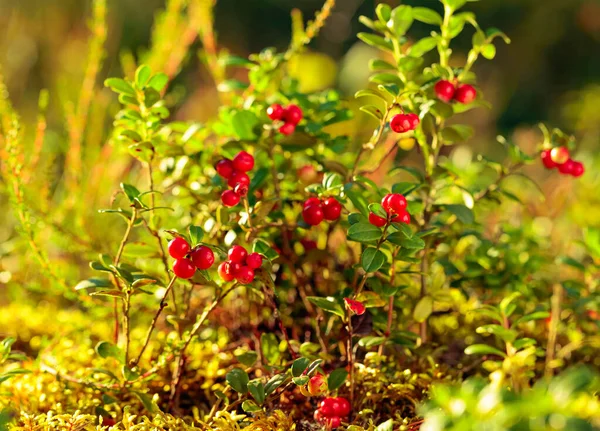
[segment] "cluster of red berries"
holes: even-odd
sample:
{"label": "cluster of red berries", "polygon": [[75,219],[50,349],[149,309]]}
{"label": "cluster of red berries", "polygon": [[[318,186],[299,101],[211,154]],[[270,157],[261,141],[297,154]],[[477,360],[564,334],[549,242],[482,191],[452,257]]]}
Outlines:
{"label": "cluster of red berries", "polygon": [[346,418],[350,413],[351,407],[349,401],[342,397],[328,397],[321,402],[318,409],[314,413],[314,419],[320,424],[328,426],[333,429],[339,427],[341,424],[342,418]]}
{"label": "cluster of red berries", "polygon": [[389,216],[387,218],[381,217],[372,212],[369,213],[369,222],[378,227],[382,227],[391,222],[401,222],[407,224],[409,224],[411,220],[410,215],[407,211],[407,201],[403,195],[396,193],[392,193],[384,196],[381,202],[381,204]]}
{"label": "cluster of red berries", "polygon": [[579,177],[583,175],[585,171],[584,165],[581,162],[571,159],[569,151],[566,147],[555,147],[555,148],[543,150],[541,154],[541,158],[544,165],[547,169],[552,169],[557,168],[561,174],[568,175],[575,177]]}
{"label": "cluster of red berries", "polygon": [[209,269],[214,263],[215,259],[213,251],[208,247],[203,245],[195,248],[192,250],[189,243],[183,237],[177,237],[169,242],[168,249],[170,256],[176,259],[173,265],[173,271],[177,277],[184,279],[188,279],[194,276],[197,269],[204,270]]}
{"label": "cluster of red berries", "polygon": [[442,80],[437,82],[434,88],[436,94],[439,99],[447,103],[454,100],[462,104],[469,104],[475,100],[477,93],[476,89],[472,86],[467,84],[462,84],[457,86],[453,83],[447,80]]}
{"label": "cluster of red berries", "polygon": [[222,178],[227,179],[227,183],[232,189],[224,191],[221,195],[221,201],[225,206],[230,207],[237,205],[242,197],[247,195],[250,182],[250,179],[246,172],[252,170],[254,166],[254,157],[245,151],[241,151],[231,160],[226,158],[219,161],[215,166],[217,172]]}
{"label": "cluster of red berries", "polygon": [[228,282],[235,279],[242,284],[251,284],[255,277],[254,270],[261,267],[263,258],[259,253],[254,252],[249,254],[245,248],[238,245],[233,245],[228,252],[228,260],[219,264],[218,271],[223,281]]}
{"label": "cluster of red berries", "polygon": [[399,133],[404,133],[416,129],[420,122],[418,115],[413,113],[407,114],[401,113],[403,114],[398,114],[393,117],[390,122],[390,127],[394,132]]}
{"label": "cluster of red berries", "polygon": [[294,104],[290,104],[285,108],[279,104],[272,104],[267,110],[267,114],[270,119],[274,121],[282,121],[283,123],[279,128],[279,132],[285,135],[289,135],[293,133],[297,125],[303,117],[303,114],[301,108]]}
{"label": "cluster of red berries", "polygon": [[336,220],[340,217],[342,209],[342,204],[333,197],[329,197],[322,200],[316,197],[311,197],[304,202],[302,214],[303,219],[308,225],[315,226],[319,224],[324,220],[332,221]]}

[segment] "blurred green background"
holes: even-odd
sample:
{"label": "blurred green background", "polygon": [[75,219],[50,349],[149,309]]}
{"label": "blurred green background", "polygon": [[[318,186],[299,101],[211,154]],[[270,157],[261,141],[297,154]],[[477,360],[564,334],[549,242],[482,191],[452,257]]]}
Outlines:
{"label": "blurred green background", "polygon": [[[479,126],[486,130],[488,136],[543,121],[578,135],[587,149],[597,148],[600,131],[600,114],[596,108],[600,102],[600,2],[596,0],[482,0],[468,5],[477,15],[483,28],[498,27],[512,38],[513,44],[506,46],[500,45],[497,58],[492,62],[480,62],[475,69],[479,74],[479,84],[494,107],[491,113],[480,114]],[[55,88],[60,72],[69,71],[71,63],[79,62],[87,31],[86,25],[90,12],[90,2],[83,0],[2,0],[0,4],[0,59],[11,95],[17,107],[26,112],[33,112],[40,88]],[[224,47],[239,55],[246,55],[267,46],[286,47],[290,39],[291,27],[290,13],[293,8],[301,9],[306,20],[322,5],[322,0],[218,0],[215,13],[219,47]],[[371,0],[340,0],[322,33],[310,48],[333,58],[337,67],[322,59],[315,66],[305,62],[306,73],[321,71],[326,82],[333,76],[335,84],[348,95],[366,83],[367,61],[373,53],[356,39],[356,32],[365,30],[358,22],[358,15],[373,15],[375,2]],[[149,46],[153,18],[166,5],[161,0],[109,0],[108,56],[102,76],[123,74],[119,69],[119,53],[125,49],[137,56]],[[187,94],[183,97],[191,97],[193,88],[211,84],[211,80],[197,58],[188,58],[178,82],[186,84]],[[467,32],[457,40],[456,51],[464,52],[469,47],[471,32]],[[440,8],[437,0],[406,0],[407,4]],[[420,37],[431,30],[425,25],[416,25],[411,37]],[[392,6],[401,2],[388,1]]]}

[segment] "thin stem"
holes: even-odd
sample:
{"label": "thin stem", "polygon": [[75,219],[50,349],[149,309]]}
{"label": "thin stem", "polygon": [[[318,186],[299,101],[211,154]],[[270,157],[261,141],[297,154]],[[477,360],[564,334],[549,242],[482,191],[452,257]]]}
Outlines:
{"label": "thin stem", "polygon": [[146,336],[145,340],[139,353],[137,358],[132,363],[132,367],[137,365],[140,361],[146,349],[149,344],[152,334],[156,326],[158,320],[163,310],[167,306],[166,299],[169,293],[173,287],[177,278],[175,274],[171,279],[167,287],[159,304],[159,307],[152,321]]}
{"label": "thin stem", "polygon": [[551,298],[551,312],[549,333],[546,351],[545,377],[550,379],[553,375],[553,364],[556,352],[556,346],[558,330],[558,326],[560,318],[562,297],[562,287],[560,283],[556,283],[553,287],[553,294]]}

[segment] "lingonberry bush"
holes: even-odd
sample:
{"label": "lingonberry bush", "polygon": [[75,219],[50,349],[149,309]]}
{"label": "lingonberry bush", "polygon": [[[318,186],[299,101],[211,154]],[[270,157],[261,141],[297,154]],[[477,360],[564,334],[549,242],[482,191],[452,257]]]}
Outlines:
{"label": "lingonberry bush", "polygon": [[[378,5],[374,18],[360,17],[368,31],[357,36],[375,49],[369,88],[356,92],[361,111],[375,121],[368,135],[353,140],[344,130],[353,113],[350,102],[335,91],[301,92],[297,81],[288,74],[287,63],[318,34],[336,1],[328,0],[312,22],[297,32],[288,51],[281,53],[269,48],[247,59],[216,51],[210,25],[202,29],[208,65],[224,101],[215,120],[204,123],[174,118],[170,86],[175,70],[142,64],[124,78],[110,77],[104,82],[118,97],[110,144],[127,155],[127,168],[108,206],[98,209],[108,226],[78,248],[91,260],[89,277],[72,288],[57,272],[36,238],[32,213],[36,207],[23,181],[19,144],[25,139],[18,118],[6,98],[1,109],[8,188],[25,236],[49,281],[65,286],[59,293],[84,308],[80,324],[90,332],[81,345],[89,347],[68,365],[55,357],[68,356],[72,346],[45,344],[36,366],[9,350],[13,340],[5,342],[4,360],[22,364],[0,374],[7,383],[6,421],[21,430],[39,426],[93,429],[96,425],[118,429],[291,429],[406,430],[478,429],[482,422],[491,429],[591,429],[599,425],[600,401],[592,394],[598,383],[591,370],[576,368],[551,381],[553,374],[579,361],[593,362],[593,349],[597,347],[597,294],[600,251],[599,231],[587,230],[582,242],[586,251],[577,258],[554,255],[527,217],[515,225],[493,219],[499,209],[521,200],[513,187],[536,188],[522,168],[537,164],[573,177],[582,177],[585,166],[570,157],[577,150],[575,140],[559,130],[541,127],[539,146],[529,154],[502,136],[497,139],[508,157],[500,162],[482,155],[466,164],[456,163],[452,146],[467,141],[475,131],[464,123],[473,110],[488,107],[472,68],[479,59],[493,60],[497,43],[511,42],[499,29],[481,29],[473,13],[463,10],[467,0],[441,0],[440,11],[422,7]],[[453,56],[452,41],[463,32],[472,33],[472,47],[463,61]],[[431,27],[431,35],[415,42],[407,35],[415,21]],[[49,394],[36,401],[22,390],[50,384]],[[582,273],[568,280],[549,270],[556,264]],[[67,216],[57,230],[67,236],[77,236]],[[483,378],[460,381],[474,374],[490,377],[488,385]],[[96,2],[96,14],[104,14],[104,3]],[[415,156],[409,164],[401,158],[411,151]],[[73,130],[81,134],[82,126],[75,120]]]}

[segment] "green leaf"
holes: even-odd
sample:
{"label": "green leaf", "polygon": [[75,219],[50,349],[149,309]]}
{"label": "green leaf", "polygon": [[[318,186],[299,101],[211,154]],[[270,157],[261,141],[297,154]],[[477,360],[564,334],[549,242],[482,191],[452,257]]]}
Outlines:
{"label": "green leaf", "polygon": [[265,393],[266,395],[270,395],[272,393],[279,387],[287,380],[287,375],[285,374],[278,374],[274,376],[265,384]]}
{"label": "green leaf", "polygon": [[496,324],[490,324],[488,325],[484,325],[476,328],[476,332],[480,334],[491,334],[500,338],[505,342],[513,342],[516,338],[518,334],[515,330],[507,329],[500,325]]}
{"label": "green leaf", "polygon": [[261,405],[264,403],[266,394],[265,393],[265,388],[262,382],[258,379],[255,379],[248,382],[247,387],[249,392],[259,405]]}
{"label": "green leaf", "polygon": [[474,129],[472,127],[465,125],[452,125],[445,128],[441,131],[443,140],[449,143],[463,142],[467,140],[472,137],[474,133]]}
{"label": "green leaf", "polygon": [[456,204],[445,205],[445,208],[457,217],[463,224],[470,224],[474,223],[474,215],[471,209],[470,209],[464,205]]}
{"label": "green leaf", "polygon": [[192,225],[189,228],[190,237],[191,241],[193,247],[197,246],[202,240],[204,236],[204,232],[202,228],[198,226]]}
{"label": "green leaf", "polygon": [[386,51],[393,51],[393,47],[392,42],[380,36],[368,33],[357,33],[357,37],[364,42],[369,45]]}
{"label": "green leaf", "polygon": [[414,318],[416,322],[420,323],[425,321],[429,317],[433,311],[433,298],[430,296],[423,296],[420,300],[415,307],[413,314],[413,318]]}
{"label": "green leaf", "polygon": [[398,67],[405,73],[411,72],[419,67],[424,63],[424,59],[421,57],[416,57],[404,56],[398,60]]}
{"label": "green leaf", "polygon": [[383,114],[381,110],[375,106],[373,105],[367,105],[359,107],[360,111],[364,112],[371,116],[380,121],[383,119]]}
{"label": "green leaf", "polygon": [[272,247],[269,243],[262,239],[256,239],[252,247],[252,251],[263,255],[269,259],[272,260],[276,259],[279,255]]}
{"label": "green leaf", "polygon": [[376,427],[375,431],[393,431],[393,427],[394,423],[393,419],[390,419],[380,424]]}
{"label": "green leaf", "polygon": [[485,44],[481,49],[482,56],[489,60],[491,60],[495,58],[496,54],[496,47],[492,44]]}
{"label": "green leaf", "polygon": [[333,299],[335,298],[329,297],[324,298],[322,297],[308,297],[307,299],[312,303],[323,310],[332,313],[341,317],[345,317],[345,313],[344,310],[340,304]]}
{"label": "green leaf", "polygon": [[135,203],[138,200],[141,193],[137,188],[131,185],[123,183],[120,184],[121,188],[131,203]]}
{"label": "green leaf", "polygon": [[252,413],[262,410],[256,403],[250,400],[247,400],[242,403],[242,408],[245,412]]}
{"label": "green leaf", "polygon": [[404,84],[398,75],[391,73],[378,73],[373,75],[369,78],[370,82],[378,84],[392,84],[396,85],[400,87]]}
{"label": "green leaf", "polygon": [[159,92],[160,92],[164,89],[167,84],[169,80],[168,76],[164,73],[161,72],[153,76],[150,80],[147,85],[152,88]]}
{"label": "green leaf", "polygon": [[381,229],[369,223],[361,222],[349,226],[351,227],[348,230],[348,239],[359,242],[364,242],[375,241],[381,238],[382,233]]}
{"label": "green leaf", "polygon": [[142,143],[133,144],[128,147],[128,150],[131,155],[137,159],[144,162],[149,162],[153,159],[155,152],[154,146],[149,142],[140,142]]}
{"label": "green leaf", "polygon": [[149,80],[151,75],[151,69],[146,65],[142,65],[136,70],[135,77],[135,81],[138,88],[142,89],[145,87]]}
{"label": "green leaf", "polygon": [[81,281],[75,286],[74,290],[79,290],[91,288],[101,288],[110,287],[112,284],[109,279],[92,278],[90,279]]}
{"label": "green leaf", "polygon": [[399,227],[399,230],[390,234],[386,239],[388,241],[396,245],[398,245],[404,248],[414,250],[419,250],[425,248],[425,242],[419,237],[413,234],[409,227],[403,224],[398,224],[396,223],[393,225]]}
{"label": "green leaf", "polygon": [[391,19],[391,7],[387,4],[383,3],[379,3],[376,8],[376,12],[377,16],[382,23],[385,24]]}
{"label": "green leaf", "polygon": [[454,11],[457,10],[466,4],[467,0],[442,0],[443,3]]}
{"label": "green leaf", "polygon": [[514,321],[512,325],[513,327],[523,323],[529,322],[529,321],[545,319],[549,317],[550,317],[550,313],[546,311],[538,311],[523,316],[515,321]]}
{"label": "green leaf", "polygon": [[276,364],[280,361],[281,354],[279,350],[279,343],[275,334],[271,333],[263,333],[261,336],[261,346],[263,354],[265,358],[269,364]]}
{"label": "green leaf", "polygon": [[328,387],[329,391],[334,391],[341,387],[345,381],[348,375],[348,373],[345,368],[338,368],[330,373],[328,380]]}
{"label": "green leaf", "polygon": [[[393,71],[397,68],[395,66],[391,64],[386,61],[379,59],[371,59],[369,62],[369,69],[372,71],[376,71],[389,70]],[[366,90],[359,90],[358,94],[362,91],[371,91],[372,93],[374,91],[369,89],[364,89]],[[360,97],[358,96],[354,95],[356,96],[354,97]],[[376,94],[379,94],[375,92],[374,92]]]}
{"label": "green leaf", "polygon": [[291,368],[292,376],[294,377],[298,377],[302,375],[307,368],[310,363],[309,359],[304,357],[300,357],[294,361]]}
{"label": "green leaf", "polygon": [[397,36],[403,36],[409,29],[413,22],[413,12],[412,7],[406,5],[402,5],[397,7],[392,10],[391,19],[392,26],[391,28]]}
{"label": "green leaf", "polygon": [[255,140],[257,137],[253,130],[259,123],[257,116],[253,113],[249,111],[245,110],[240,110],[235,113],[231,119],[231,123],[235,133],[239,139],[246,140]]}
{"label": "green leaf", "polygon": [[302,376],[298,377],[293,377],[292,380],[293,383],[298,386],[303,386],[307,384],[309,382],[310,378],[307,376]]}
{"label": "green leaf", "polygon": [[152,401],[152,397],[149,395],[144,393],[138,392],[134,392],[135,396],[140,400],[147,411],[151,413],[155,413],[158,409],[156,404]]}
{"label": "green leaf", "polygon": [[368,349],[372,347],[378,346],[382,344],[386,341],[386,337],[370,336],[369,336],[361,338],[358,342],[360,346]]}
{"label": "green leaf", "polygon": [[381,217],[386,218],[387,218],[388,215],[384,208],[383,208],[381,204],[377,203],[370,203],[368,207],[370,212],[371,212]]}
{"label": "green leaf", "polygon": [[95,349],[98,355],[103,358],[107,358],[111,357],[116,359],[120,362],[123,362],[124,358],[123,353],[120,348],[109,342],[105,341],[101,341],[96,345]]}
{"label": "green leaf", "polygon": [[443,21],[442,17],[435,11],[428,8],[422,7],[413,7],[413,15],[414,19],[427,24],[442,26]]}
{"label": "green leaf", "polygon": [[112,90],[117,93],[128,95],[134,97],[136,96],[136,92],[132,85],[123,79],[119,78],[109,78],[104,81],[104,85]]}
{"label": "green leaf", "polygon": [[433,37],[427,37],[422,39],[410,47],[408,54],[413,57],[420,57],[437,47],[437,39]]}
{"label": "green leaf", "polygon": [[248,351],[236,356],[236,359],[241,363],[249,367],[253,366],[256,362],[258,357],[257,353],[253,351]]}
{"label": "green leaf", "polygon": [[364,269],[368,273],[375,272],[382,267],[385,262],[385,254],[381,251],[373,247],[369,247],[364,250],[362,255],[361,264]]}
{"label": "green leaf", "polygon": [[470,355],[496,355],[501,357],[506,358],[506,354],[498,349],[484,344],[477,344],[469,346],[465,349],[465,354]]}
{"label": "green leaf", "polygon": [[248,391],[248,387],[247,386],[249,382],[249,378],[247,373],[243,370],[239,368],[233,368],[226,376],[226,380],[229,385],[237,392],[245,395]]}

